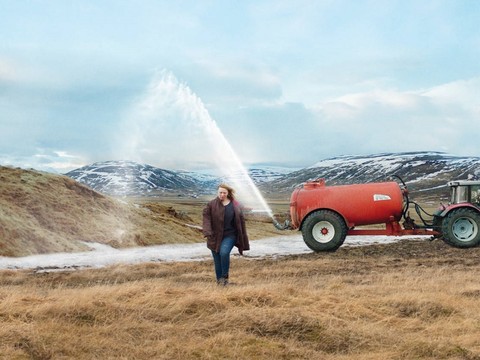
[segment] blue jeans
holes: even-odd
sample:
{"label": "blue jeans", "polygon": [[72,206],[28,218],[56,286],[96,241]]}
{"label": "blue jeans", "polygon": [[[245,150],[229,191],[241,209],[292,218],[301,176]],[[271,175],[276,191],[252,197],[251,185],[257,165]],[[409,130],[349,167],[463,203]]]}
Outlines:
{"label": "blue jeans", "polygon": [[236,239],[236,235],[229,235],[223,239],[221,243],[219,252],[212,251],[212,255],[214,260],[215,271],[217,280],[221,278],[228,278],[229,273],[230,261],[230,254],[235,244]]}

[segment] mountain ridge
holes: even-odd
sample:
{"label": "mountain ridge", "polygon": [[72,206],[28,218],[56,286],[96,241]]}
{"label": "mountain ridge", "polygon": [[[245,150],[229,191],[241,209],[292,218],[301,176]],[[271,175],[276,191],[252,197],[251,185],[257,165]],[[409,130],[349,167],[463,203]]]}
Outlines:
{"label": "mountain ridge", "polygon": [[403,153],[385,153],[369,155],[347,155],[325,159],[308,167],[292,173],[280,179],[270,182],[267,187],[259,186],[266,192],[274,192],[283,193],[292,191],[299,184],[319,178],[325,178],[328,185],[340,185],[356,183],[378,182],[392,180],[394,175],[398,182],[398,177],[404,181],[408,187],[410,192],[421,192],[423,196],[436,196],[447,191],[447,181],[465,179],[469,177],[480,177],[480,157],[457,156],[439,152],[405,152]]}
{"label": "mountain ridge", "polygon": [[[111,161],[97,162],[68,172],[64,175],[84,184],[101,193],[116,196],[158,195],[179,192],[186,196],[196,197],[202,194],[211,194],[219,183],[227,182],[243,177],[243,171],[239,171],[229,177],[212,175],[205,171],[199,172],[180,170],[171,170],[155,167],[148,164],[142,164],[131,161]],[[267,166],[248,168],[248,174],[256,184],[272,181],[279,178],[288,172],[288,168],[267,165]]]}
{"label": "mountain ridge", "polygon": [[[393,174],[399,177],[406,183],[410,190],[433,196],[443,191],[450,180],[465,179],[469,176],[480,177],[480,157],[457,156],[439,152],[419,152],[383,153],[368,155],[345,155],[328,158],[301,169],[294,169],[290,172],[285,168],[266,166],[256,166],[248,169],[249,176],[264,194],[287,194],[302,183],[319,178],[325,178],[329,185],[372,182],[391,180]],[[230,181],[226,178],[200,172],[168,170],[129,161],[107,161],[89,165],[72,171],[66,175],[93,188],[94,190],[111,195],[142,195],[146,196],[173,193],[181,193],[186,196],[196,197],[200,194],[212,193],[218,183]]]}

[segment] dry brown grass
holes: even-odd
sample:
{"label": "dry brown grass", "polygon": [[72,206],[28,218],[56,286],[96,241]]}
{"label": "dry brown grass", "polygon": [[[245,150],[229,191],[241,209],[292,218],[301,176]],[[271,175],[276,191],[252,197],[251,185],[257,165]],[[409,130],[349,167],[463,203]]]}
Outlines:
{"label": "dry brown grass", "polygon": [[168,212],[167,206],[162,213],[152,211],[102,195],[68,177],[28,170],[0,167],[0,256],[19,256],[40,253],[79,251],[89,249],[83,242],[96,242],[108,244],[114,247],[122,247],[143,245],[198,241],[199,231],[185,226],[185,221]]}
{"label": "dry brown grass", "polygon": [[408,242],[359,248],[340,248],[336,253],[314,254],[277,259],[251,260],[234,257],[232,265],[232,287],[220,288],[214,284],[212,262],[175,263],[156,263],[63,273],[0,272],[0,358],[5,359],[340,359],[480,359],[480,267],[478,263],[480,249],[458,250],[437,242]]}
{"label": "dry brown grass", "polygon": [[[480,264],[480,248],[462,250],[449,247],[438,240],[433,242],[404,241],[399,243],[358,248],[341,248],[336,252],[287,257],[279,259],[250,260],[233,257],[231,276],[235,286],[218,288],[213,281],[213,266],[210,261],[185,263],[155,263],[68,272],[37,273],[30,271],[0,271],[0,359],[349,359],[449,359],[480,360]],[[192,201],[173,199],[153,203],[142,198],[140,208],[97,194],[65,177],[0,167],[0,255],[17,255],[35,252],[77,250],[80,246],[78,240],[90,240],[121,246],[174,242],[204,241],[197,230],[186,227],[185,222],[201,223],[201,209],[207,199]],[[254,239],[279,234],[266,219],[248,216],[247,226],[250,237]],[[289,202],[278,199],[272,205],[274,211],[282,216]]]}
{"label": "dry brown grass", "polygon": [[[199,230],[186,225],[201,226],[201,210],[208,199],[186,202],[171,197],[166,200],[136,199],[119,200],[102,195],[67,177],[30,170],[17,169],[0,166],[0,256],[22,256],[40,253],[85,251],[89,249],[83,242],[97,242],[107,244],[116,248],[157,244],[201,242],[205,240]],[[254,239],[279,234],[271,225],[265,227],[265,219],[251,217],[249,221],[249,235]]]}

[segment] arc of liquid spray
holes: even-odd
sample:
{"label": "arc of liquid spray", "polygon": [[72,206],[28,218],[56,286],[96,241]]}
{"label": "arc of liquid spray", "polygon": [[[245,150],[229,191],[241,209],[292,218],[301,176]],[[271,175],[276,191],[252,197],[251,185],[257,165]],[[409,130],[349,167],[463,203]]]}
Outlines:
{"label": "arc of liquid spray", "polygon": [[[216,159],[223,159],[227,158],[227,161],[216,161],[220,169],[230,168],[232,174],[235,170],[239,170],[242,178],[247,182],[248,187],[261,206],[263,211],[266,212],[269,217],[273,218],[273,213],[258,188],[254,183],[245,167],[231,145],[226,138],[216,123],[211,117],[201,101],[196,95],[192,93],[190,89],[185,85],[185,90],[190,93],[190,95],[196,98],[195,102],[200,108],[200,113],[204,115],[201,118],[204,124],[209,131],[214,136],[209,139],[217,141],[221,144],[216,148],[217,152],[221,152],[223,156],[216,157]],[[240,182],[236,182],[233,177],[229,180],[235,183],[238,188],[242,186]]]}
{"label": "arc of liquid spray", "polygon": [[[144,149],[145,145],[152,136],[148,131],[155,130],[160,133],[168,134],[172,120],[184,125],[186,131],[182,135],[188,137],[185,146],[196,145],[206,147],[204,143],[200,145],[198,137],[202,136],[210,142],[210,147],[213,152],[213,157],[212,161],[216,162],[218,168],[228,179],[241,196],[245,182],[249,190],[249,195],[254,197],[263,211],[273,218],[272,211],[249,175],[237,154],[207,110],[199,97],[185,84],[179,82],[171,72],[163,70],[155,75],[143,100],[139,103],[127,132],[131,133],[128,152],[130,157],[148,156]],[[161,142],[161,134],[156,134],[155,143]],[[243,183],[234,177],[240,172]],[[172,112],[179,115],[173,120],[171,116]],[[197,160],[199,154],[194,154]],[[162,117],[166,112],[167,118]],[[200,130],[200,134],[196,133]]]}
{"label": "arc of liquid spray", "polygon": [[234,166],[240,170],[243,178],[247,181],[247,185],[253,193],[263,209],[269,217],[273,218],[273,214],[272,211],[261,194],[258,188],[254,183],[250,176],[232,147],[216,124],[214,123],[215,127],[218,131],[219,135],[224,143],[224,147],[228,150],[232,162]]}

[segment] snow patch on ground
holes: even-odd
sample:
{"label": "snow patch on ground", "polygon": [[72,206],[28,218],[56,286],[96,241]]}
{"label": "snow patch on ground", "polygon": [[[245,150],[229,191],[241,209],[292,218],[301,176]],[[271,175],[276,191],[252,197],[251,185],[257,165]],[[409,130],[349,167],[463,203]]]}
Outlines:
{"label": "snow patch on ground", "polygon": [[[85,242],[93,251],[73,253],[61,253],[34,255],[16,258],[10,257],[0,257],[0,269],[33,269],[38,272],[65,271],[86,268],[97,268],[117,264],[130,264],[152,262],[176,262],[210,260],[212,255],[204,243],[163,245],[122,249],[116,249],[104,244]],[[258,259],[312,253],[310,249],[306,246],[301,235],[290,235],[267,238],[250,242],[251,250],[244,253],[245,258]],[[364,246],[389,243],[398,241],[406,237],[382,236],[348,236],[342,246]],[[410,240],[426,240],[430,236],[407,237]],[[231,254],[236,255],[235,248]]]}

